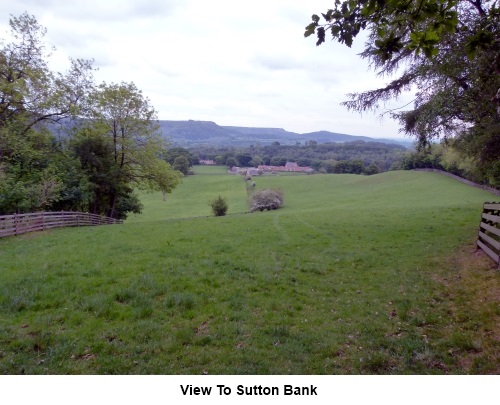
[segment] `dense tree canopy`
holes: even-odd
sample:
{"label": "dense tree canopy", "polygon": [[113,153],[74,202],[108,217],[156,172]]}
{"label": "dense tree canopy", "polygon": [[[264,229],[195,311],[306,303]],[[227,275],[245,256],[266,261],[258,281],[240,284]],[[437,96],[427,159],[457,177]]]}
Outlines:
{"label": "dense tree canopy", "polygon": [[185,175],[189,174],[191,167],[195,164],[199,164],[199,158],[197,155],[191,154],[189,150],[185,148],[181,147],[172,147],[167,150],[162,157],[164,160],[174,167],[174,169],[179,171]]}
{"label": "dense tree canopy", "polygon": [[[305,145],[285,145],[275,144],[262,146],[258,145],[237,148],[229,147],[214,147],[204,146],[194,147],[189,150],[204,159],[214,160],[218,165],[237,166],[252,166],[265,165],[282,166],[288,161],[296,162],[301,166],[309,166],[318,171],[324,171],[330,173],[366,173],[368,168],[372,165],[382,171],[387,171],[399,163],[407,150],[403,145],[357,141],[355,142],[317,144],[317,142],[309,142]],[[240,156],[244,156],[243,161],[238,160]],[[249,162],[247,156],[252,156]],[[372,175],[374,170],[369,170]]]}
{"label": "dense tree canopy", "polygon": [[72,60],[70,70],[65,73],[54,73],[48,67],[48,54],[45,49],[43,40],[46,30],[39,25],[34,17],[24,14],[10,19],[11,35],[11,42],[0,41],[0,213],[21,212],[40,209],[49,209],[56,201],[72,193],[65,189],[65,181],[70,188],[84,183],[75,172],[77,163],[54,142],[54,137],[48,128],[49,124],[59,121],[78,113],[82,107],[84,98],[92,86],[92,76],[91,61]]}
{"label": "dense tree canopy", "polygon": [[19,17],[11,17],[10,22],[12,42],[8,43],[0,42],[0,128],[15,124],[21,135],[25,134],[38,123],[49,120],[57,121],[78,113],[86,96],[93,85],[91,61],[81,60],[70,60],[71,68],[66,73],[52,72],[48,66],[48,59],[50,55],[46,52],[43,40],[46,30],[38,24],[34,17],[24,14]]}
{"label": "dense tree canopy", "polygon": [[[133,193],[135,187],[144,187],[170,192],[180,180],[180,174],[161,158],[165,151],[165,146],[158,132],[156,111],[133,83],[94,85],[92,61],[71,60],[69,70],[64,73],[54,72],[49,67],[50,54],[46,52],[43,40],[46,30],[40,26],[34,17],[26,13],[10,19],[11,41],[0,41],[0,214],[59,209],[86,210],[125,219],[127,212],[139,212],[141,207],[139,200]],[[61,138],[54,136],[58,122],[63,134]]]}
{"label": "dense tree canopy", "polygon": [[381,76],[391,76],[392,80],[383,88],[348,94],[349,100],[343,103],[349,109],[357,111],[376,110],[389,100],[397,98],[404,91],[416,91],[412,109],[406,111],[396,110],[389,113],[400,122],[403,132],[418,139],[421,145],[425,145],[436,139],[447,140],[465,156],[473,158],[482,171],[484,181],[494,185],[500,185],[500,118],[497,113],[495,95],[500,87],[500,13],[498,1],[490,0],[373,0],[343,1],[335,0],[334,7],[321,15],[313,15],[311,24],[306,27],[306,37],[316,33],[317,45],[324,43],[328,34],[335,40],[349,46],[360,32],[365,31],[369,34],[361,57],[367,59]]}

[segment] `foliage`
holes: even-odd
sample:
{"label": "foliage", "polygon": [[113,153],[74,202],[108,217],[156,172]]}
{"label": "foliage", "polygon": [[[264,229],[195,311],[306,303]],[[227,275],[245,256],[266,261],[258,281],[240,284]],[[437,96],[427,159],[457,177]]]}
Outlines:
{"label": "foliage", "polygon": [[[194,164],[198,164],[199,160],[198,156],[190,153],[187,149],[180,147],[173,147],[167,149],[162,156],[163,159],[171,165],[174,169],[179,171],[186,175],[187,175],[190,169]],[[183,158],[179,161],[178,159],[177,168],[175,162],[177,158]]]}
{"label": "foliage", "polygon": [[380,173],[381,173],[381,169],[378,167],[376,163],[373,163],[365,169],[365,174],[370,175],[374,175]]}
{"label": "foliage", "polygon": [[348,161],[349,169],[346,173],[363,174],[366,167],[374,163],[383,171],[387,171],[393,164],[401,159],[407,149],[401,145],[373,142],[355,141],[357,142],[333,143],[318,144],[311,142],[306,145],[279,145],[255,146],[236,148],[203,146],[190,148],[190,153],[199,155],[202,159],[210,159],[221,165],[227,162],[233,166],[238,165],[236,157],[244,155],[252,156],[251,160],[247,162],[249,166],[258,166],[259,164],[279,166],[283,165],[288,161],[296,162],[301,166],[309,166],[317,170],[324,169],[329,173],[334,173],[333,165],[337,162]]}
{"label": "foliage", "polygon": [[240,153],[236,154],[235,158],[238,164],[238,166],[247,167],[251,165],[252,157],[250,154],[246,153]]}
{"label": "foliage", "polygon": [[259,211],[270,210],[274,210],[278,209],[282,207],[284,201],[283,197],[283,193],[281,190],[271,189],[263,189],[255,192],[251,195],[250,200],[250,212]]}
{"label": "foliage", "polygon": [[233,167],[238,165],[238,163],[235,157],[231,156],[228,156],[225,161],[225,165],[229,167]]}
{"label": "foliage", "polygon": [[90,91],[92,80],[91,61],[70,60],[71,68],[66,73],[54,73],[48,67],[48,54],[45,50],[43,40],[46,30],[38,24],[35,18],[25,13],[18,17],[11,17],[10,24],[12,42],[1,41],[0,46],[0,172],[0,213],[25,212],[35,210],[48,209],[62,197],[61,193],[69,194],[64,183],[68,176],[64,169],[71,167],[74,162],[57,143],[48,126],[79,112],[83,107],[83,98]]}
{"label": "foliage", "polygon": [[[33,128],[38,124],[50,120],[54,122],[75,114],[82,109],[84,98],[89,92],[93,85],[91,61],[81,60],[70,60],[71,66],[66,73],[55,73],[50,70],[48,64],[49,53],[45,51],[43,40],[47,30],[39,25],[34,16],[24,13],[18,17],[12,16],[9,20],[12,42],[8,43],[1,42],[0,57],[0,70],[1,74],[0,85],[1,100],[0,105],[0,126],[2,136],[7,136],[9,132],[3,131],[6,127],[11,131],[16,131],[21,138],[19,142],[24,140],[29,130]],[[13,150],[8,147],[4,145],[12,146],[11,139],[2,139],[3,153]]]}
{"label": "foliage", "polygon": [[333,166],[333,173],[343,174],[352,173],[353,169],[352,164],[350,161],[343,160],[341,161],[335,162]]}
{"label": "foliage", "polygon": [[[131,195],[134,187],[160,190],[168,193],[180,182],[180,174],[173,171],[169,164],[160,158],[164,152],[165,146],[158,130],[155,110],[133,83],[109,84],[102,83],[91,95],[91,107],[88,119],[75,131],[81,134],[83,142],[100,144],[101,159],[98,163],[102,167],[95,171],[95,165],[90,169],[89,176],[96,172],[98,181],[94,183],[95,198],[93,204],[93,213],[105,213],[111,217],[122,217],[124,212],[117,213],[117,207],[129,208],[133,212],[141,211],[139,207],[129,202],[136,200]],[[85,159],[88,164],[92,160]]]}
{"label": "foliage", "polygon": [[219,195],[218,197],[210,201],[209,204],[211,206],[212,212],[214,216],[225,216],[227,212],[228,208],[228,206],[227,202],[225,198]]}
{"label": "foliage", "polygon": [[[180,174],[160,158],[166,148],[159,134],[155,110],[133,83],[95,85],[92,76],[92,61],[70,60],[70,69],[64,73],[53,72],[49,67],[50,54],[46,52],[43,40],[46,30],[40,26],[34,17],[25,13],[18,17],[11,17],[10,22],[12,43],[2,41],[0,51],[0,214],[59,209],[86,210],[119,218],[125,218],[127,212],[140,212],[140,203],[132,193],[135,187],[161,190],[169,193],[180,181]],[[58,139],[55,134],[59,128],[64,134]]]}
{"label": "foliage", "polygon": [[253,167],[257,168],[259,165],[263,165],[264,163],[264,161],[260,156],[256,155],[252,157],[252,159],[248,164]]}
{"label": "foliage", "polygon": [[433,144],[428,147],[407,154],[401,163],[401,169],[407,170],[427,168],[442,170],[480,184],[487,184],[500,186],[500,183],[495,183],[495,177],[493,176],[489,179],[485,178],[487,174],[482,171],[481,167],[474,159],[463,156],[457,148],[450,143],[443,142],[439,144]]}
{"label": "foliage", "polygon": [[350,47],[354,39],[361,31],[366,29],[370,30],[372,44],[370,48],[370,53],[378,57],[382,63],[389,61],[403,53],[406,56],[423,53],[428,57],[436,55],[438,51],[437,46],[447,34],[453,34],[459,24],[456,0],[421,0],[413,2],[398,0],[379,0],[345,1],[335,0],[335,8],[321,15],[327,23],[319,24],[321,18],[317,15],[312,16],[313,22],[306,27],[305,37],[317,33],[317,46],[325,42],[326,31],[330,31],[333,38]]}
{"label": "foliage", "polygon": [[177,156],[174,161],[173,168],[178,171],[185,175],[187,175],[189,172],[190,165],[189,160],[186,156]]}
{"label": "foliage", "polygon": [[400,0],[384,0],[342,1],[336,0],[334,8],[319,16],[313,15],[312,22],[306,29],[305,36],[316,34],[318,45],[323,43],[328,31],[337,42],[350,46],[357,35],[364,30],[368,32],[368,38],[361,56],[369,61],[381,76],[398,75],[383,88],[348,95],[350,99],[343,103],[348,109],[359,111],[374,110],[387,101],[396,98],[404,91],[416,90],[413,109],[406,111],[388,111],[394,118],[400,121],[402,131],[414,137],[423,145],[437,138],[456,138],[455,146],[462,156],[473,158],[484,174],[483,181],[500,182],[495,176],[495,168],[500,156],[500,140],[499,121],[494,97],[500,86],[500,13],[497,0],[421,0],[412,2]]}

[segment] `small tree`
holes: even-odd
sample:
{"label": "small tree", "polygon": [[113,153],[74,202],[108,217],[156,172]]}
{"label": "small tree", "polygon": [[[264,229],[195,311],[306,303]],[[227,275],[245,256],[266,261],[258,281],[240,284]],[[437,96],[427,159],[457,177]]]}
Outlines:
{"label": "small tree", "polygon": [[175,157],[173,164],[173,168],[178,171],[185,175],[189,174],[190,163],[187,157],[183,155],[182,155]]}
{"label": "small tree", "polygon": [[256,211],[273,210],[280,208],[283,204],[283,195],[282,191],[273,189],[265,189],[257,191],[253,194],[250,200],[250,211],[252,212]]}
{"label": "small tree", "polygon": [[213,215],[216,216],[225,216],[227,212],[228,208],[228,205],[226,201],[223,197],[219,195],[218,197],[208,203],[211,206]]}
{"label": "small tree", "polygon": [[233,156],[229,156],[226,160],[225,164],[230,168],[238,165],[237,161],[236,160]]}
{"label": "small tree", "polygon": [[365,171],[367,175],[374,175],[380,173],[381,171],[377,164],[376,163],[372,163],[369,167],[367,167]]}

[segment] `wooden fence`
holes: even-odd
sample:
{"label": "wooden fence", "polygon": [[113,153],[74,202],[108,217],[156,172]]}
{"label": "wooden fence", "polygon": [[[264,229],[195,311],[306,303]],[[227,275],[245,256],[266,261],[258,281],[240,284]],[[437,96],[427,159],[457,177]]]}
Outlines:
{"label": "wooden fence", "polygon": [[487,203],[489,202],[483,204],[483,209],[477,243],[477,247],[482,249],[486,253],[497,263],[500,269],[500,203]]}
{"label": "wooden fence", "polygon": [[91,226],[109,224],[120,224],[124,221],[94,214],[78,212],[61,211],[59,212],[42,212],[22,214],[6,215],[0,216],[0,237],[12,236],[32,232],[45,230],[60,227]]}

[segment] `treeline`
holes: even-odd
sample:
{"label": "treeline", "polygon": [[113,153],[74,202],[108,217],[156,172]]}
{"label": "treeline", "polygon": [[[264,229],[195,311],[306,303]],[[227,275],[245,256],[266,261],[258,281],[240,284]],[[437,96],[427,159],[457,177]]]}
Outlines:
{"label": "treeline", "polygon": [[464,156],[463,152],[453,145],[453,141],[436,143],[421,148],[415,152],[406,154],[401,162],[401,169],[407,170],[428,168],[431,169],[437,169],[445,171],[476,183],[496,188],[500,188],[500,161],[485,164],[478,161],[478,159],[470,156]]}
{"label": "treeline", "polygon": [[308,166],[319,172],[334,173],[360,173],[372,174],[389,170],[395,167],[399,167],[399,163],[404,156],[407,149],[401,145],[361,141],[341,143],[329,143],[319,144],[314,141],[310,141],[305,144],[287,145],[281,145],[277,142],[265,146],[255,145],[237,148],[231,147],[213,147],[205,146],[195,147],[188,149],[192,154],[200,159],[214,160],[217,165],[253,167],[260,165],[282,166],[287,162],[295,162],[301,166]]}
{"label": "treeline", "polygon": [[[134,190],[138,188],[154,189],[169,193],[180,181],[182,175],[161,157],[168,153],[159,131],[156,112],[134,83],[106,84],[94,83],[92,61],[70,59],[70,68],[64,73],[52,71],[49,67],[50,54],[46,53],[43,40],[46,30],[38,24],[35,17],[25,14],[10,19],[11,42],[0,41],[0,214],[22,213],[43,210],[68,210],[83,211],[123,219],[130,212],[140,212],[142,206]],[[56,136],[57,130],[63,131],[63,136]]]}

